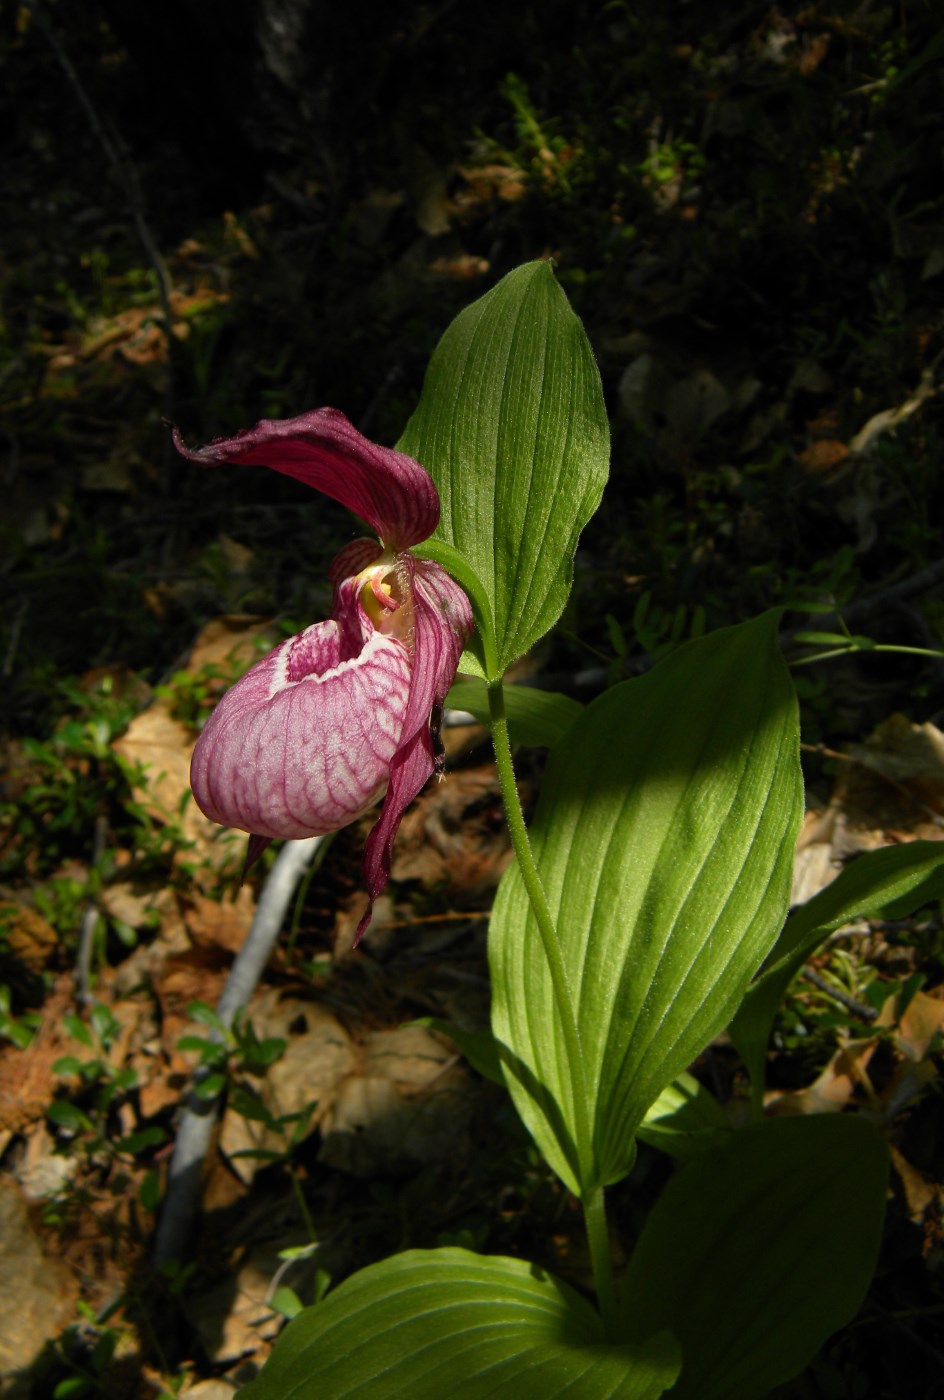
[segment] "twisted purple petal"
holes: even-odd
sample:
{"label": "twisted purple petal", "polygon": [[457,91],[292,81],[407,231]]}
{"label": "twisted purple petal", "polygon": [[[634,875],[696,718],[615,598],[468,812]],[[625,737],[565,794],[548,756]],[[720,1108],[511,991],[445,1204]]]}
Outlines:
{"label": "twisted purple petal", "polygon": [[359,433],[343,413],[326,407],[286,420],[264,420],[230,438],[217,439],[201,449],[188,449],[176,429],[172,432],[176,448],[186,459],[206,466],[225,462],[267,466],[306,483],[344,505],[368,523],[388,547],[398,552],[429,537],[438,525],[440,511],[439,498],[431,478],[419,463],[402,453],[377,445]]}
{"label": "twisted purple petal", "polygon": [[433,773],[435,765],[430,719],[434,706],[441,705],[455,676],[462,650],[472,631],[473,621],[469,600],[460,586],[435,563],[405,556],[400,565],[412,576],[413,614],[413,669],[409,698],[399,744],[390,766],[389,782],[380,817],[366,841],[363,868],[370,901],[355,934],[355,947],[370,921],[374,901],[387,885],[395,839],[403,813]]}

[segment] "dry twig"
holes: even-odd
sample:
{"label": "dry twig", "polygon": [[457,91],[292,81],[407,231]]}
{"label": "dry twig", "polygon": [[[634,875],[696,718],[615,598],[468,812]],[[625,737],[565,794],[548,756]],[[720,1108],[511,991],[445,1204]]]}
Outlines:
{"label": "dry twig", "polygon": [[[237,1013],[248,1004],[260,980],[296,890],[325,837],[315,837],[285,843],[265,883],[249,933],[234,962],[216,1009],[220,1021],[229,1030]],[[154,1245],[154,1258],[157,1265],[183,1257],[199,1203],[202,1168],[219,1112],[220,1098],[202,1098],[192,1087],[185,1099],[178,1126],[165,1197]],[[199,1084],[200,1070],[194,1078]]]}

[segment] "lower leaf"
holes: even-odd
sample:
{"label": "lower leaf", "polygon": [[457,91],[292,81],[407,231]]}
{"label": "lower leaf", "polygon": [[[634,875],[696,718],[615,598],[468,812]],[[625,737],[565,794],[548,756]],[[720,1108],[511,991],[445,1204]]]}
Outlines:
{"label": "lower leaf", "polygon": [[301,1312],[290,1324],[258,1378],[240,1393],[242,1400],[429,1400],[498,1400],[556,1400],[656,1400],[676,1379],[679,1369],[678,1348],[666,1333],[620,1348],[605,1343],[601,1319],[589,1303],[562,1283],[525,1261],[483,1256],[453,1248],[431,1251],[413,1251],[392,1257],[355,1274],[319,1304]]}
{"label": "lower leaf", "polygon": [[850,1116],[769,1119],[734,1133],[727,1144],[698,1155],[670,1182],[646,1224],[624,1280],[624,1305],[630,1334],[644,1337],[666,1328],[679,1338],[684,1366],[671,1400],[746,1400],[767,1395],[771,1388],[797,1374],[833,1332],[852,1318],[860,1306],[875,1267],[884,1214],[888,1164],[886,1150],[876,1130],[865,1120]]}

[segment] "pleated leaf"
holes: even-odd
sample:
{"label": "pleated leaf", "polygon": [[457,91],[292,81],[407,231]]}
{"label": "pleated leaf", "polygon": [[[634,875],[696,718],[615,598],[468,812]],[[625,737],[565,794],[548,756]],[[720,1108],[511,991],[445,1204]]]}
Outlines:
{"label": "pleated leaf", "polygon": [[730,1033],[747,1066],[757,1102],[762,1094],[766,1049],[776,1013],[789,984],[809,956],[832,931],[856,917],[904,918],[930,901],[944,898],[944,844],[934,841],[916,841],[904,845],[888,847],[859,856],[826,887],[789,917],[757,980],[749,990],[730,1027]]}
{"label": "pleated leaf", "polygon": [[[530,687],[510,685],[504,687],[504,703],[512,743],[551,748],[567,731],[583,709],[579,702],[567,696]],[[490,711],[487,687],[482,680],[462,678],[453,685],[446,698],[446,707],[469,712],[484,725],[490,726]]]}
{"label": "pleated leaf", "polygon": [[645,1336],[669,1328],[681,1341],[683,1366],[671,1400],[757,1400],[803,1369],[833,1332],[850,1320],[860,1306],[875,1267],[881,1236],[887,1185],[887,1153],[876,1130],[861,1118],[829,1116],[767,1120],[732,1134],[728,1142],[695,1158],[669,1183],[648,1220],[622,1285],[625,1313],[631,1334]]}
{"label": "pleated leaf", "polygon": [[599,375],[586,335],[555,279],[548,261],[522,265],[457,317],[445,333],[431,359],[420,402],[397,446],[427,467],[440,493],[442,513],[433,541],[443,539],[463,554],[488,595],[496,640],[495,665],[499,674],[549,630],[561,613],[570,591],[577,537],[599,503],[608,472],[609,435]]}
{"label": "pleated leaf", "polygon": [[577,1007],[582,1062],[577,1084],[590,1116],[594,1161],[579,1168],[575,1144],[574,1081],[540,938],[517,864],[505,873],[495,905],[489,939],[493,992],[493,1028],[515,1104],[543,1153],[565,1184],[577,1192],[621,1179],[632,1166],[634,1133],[658,1094],[727,1023],[777,935],[786,914],[795,839],[802,813],[796,702],[776,640],[778,612],[686,644],[644,676],[616,686],[590,704],[551,753],[530,835]]}
{"label": "pleated leaf", "polygon": [[732,1130],[732,1126],[715,1096],[689,1073],[683,1073],[664,1089],[648,1110],[637,1132],[637,1138],[680,1160],[686,1160],[726,1139]]}
{"label": "pleated leaf", "polygon": [[257,1379],[240,1393],[241,1400],[449,1400],[640,1400],[656,1400],[674,1382],[679,1370],[678,1347],[668,1334],[617,1348],[604,1343],[601,1320],[590,1304],[565,1285],[524,1261],[481,1256],[459,1249],[405,1252],[358,1272],[316,1306],[303,1310],[289,1325]]}

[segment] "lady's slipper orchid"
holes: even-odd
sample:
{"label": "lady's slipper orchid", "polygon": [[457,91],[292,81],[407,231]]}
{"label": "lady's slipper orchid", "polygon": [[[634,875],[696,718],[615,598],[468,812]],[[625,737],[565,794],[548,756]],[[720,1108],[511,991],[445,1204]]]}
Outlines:
{"label": "lady's slipper orchid", "polygon": [[376,531],[381,542],[361,538],[347,545],[331,564],[332,616],[287,640],[260,661],[222,697],[198,739],[191,764],[191,784],[197,804],[211,820],[250,832],[250,861],[274,838],[296,839],[328,833],[355,820],[384,796],[382,811],[365,845],[363,869],[370,902],[357,930],[356,943],[369,923],[373,902],[387,884],[395,836],[404,810],[439,767],[438,726],[443,702],[472,629],[471,605],[463,591],[437,564],[416,558],[409,549],[433,533],[441,510],[436,487],[424,468],[410,457],[370,442],[339,411],[322,409],[287,420],[271,420],[197,450],[187,449],[175,429],[174,442],[182,456],[206,466],[225,462],[267,466],[309,484],[354,511]]}

